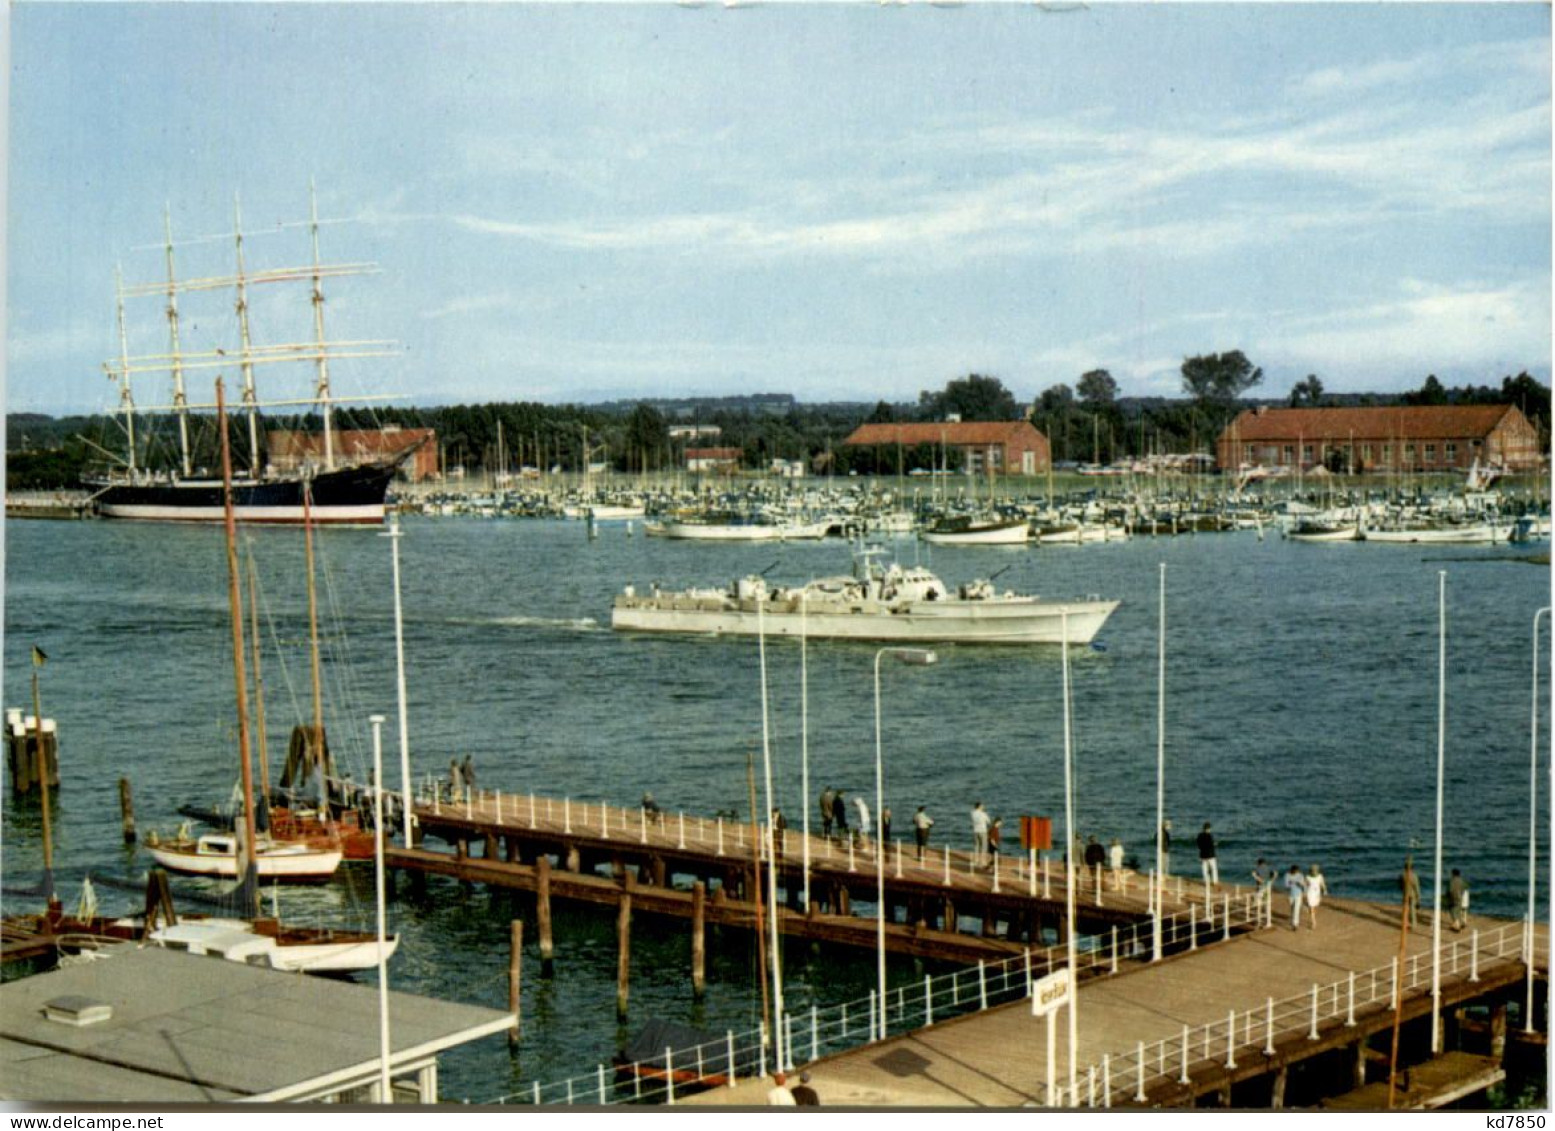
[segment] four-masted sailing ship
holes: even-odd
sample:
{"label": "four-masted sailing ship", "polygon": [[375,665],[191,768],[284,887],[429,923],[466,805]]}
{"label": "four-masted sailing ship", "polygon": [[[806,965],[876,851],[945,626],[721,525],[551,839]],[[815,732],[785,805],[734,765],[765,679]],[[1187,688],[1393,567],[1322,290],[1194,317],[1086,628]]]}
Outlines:
{"label": "four-masted sailing ship", "polygon": [[[235,209],[236,270],[229,276],[180,278],[176,271],[170,214],[164,216],[166,280],[127,286],[117,281],[117,301],[120,356],[103,364],[106,374],[119,385],[118,415],[122,415],[127,444],[121,467],[85,479],[96,513],[104,518],[207,522],[223,521],[223,486],[220,475],[194,465],[190,442],[190,414],[216,406],[190,403],[185,393],[185,375],[211,369],[238,369],[241,374],[241,410],[248,420],[248,468],[235,474],[231,487],[237,522],[301,524],[304,520],[304,483],[310,488],[313,523],[375,525],[383,523],[387,493],[397,468],[410,451],[347,463],[336,453],[329,365],[336,360],[392,356],[388,341],[331,341],[325,336],[323,280],[375,272],[369,263],[325,264],[319,258],[317,206],[310,205],[311,262],[300,266],[250,270],[246,267],[240,210]],[[265,345],[252,341],[249,319],[249,288],[274,285],[306,286],[312,307],[312,340]],[[283,469],[267,466],[261,450],[258,420],[261,408],[308,406],[322,418],[321,451],[299,467]],[[180,297],[193,293],[227,291],[234,292],[237,341],[203,352],[186,351],[181,345]],[[170,341],[167,353],[131,355],[124,300],[138,297],[161,297]],[[178,466],[165,469],[150,468],[137,449],[136,418],[153,413],[171,413],[178,425]],[[255,369],[274,364],[311,364],[315,373],[311,397],[262,401],[255,388]],[[133,397],[133,377],[152,372],[171,376],[171,404],[141,405]]]}

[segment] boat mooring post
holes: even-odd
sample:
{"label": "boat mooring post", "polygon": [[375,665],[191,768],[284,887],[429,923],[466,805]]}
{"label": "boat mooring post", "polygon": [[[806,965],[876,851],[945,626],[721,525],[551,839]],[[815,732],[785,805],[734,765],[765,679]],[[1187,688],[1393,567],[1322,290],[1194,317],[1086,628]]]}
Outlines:
{"label": "boat mooring post", "polygon": [[692,899],[691,975],[694,999],[701,1000],[705,992],[705,911],[706,887],[703,881],[698,880],[692,886]]}
{"label": "boat mooring post", "polygon": [[126,778],[121,778],[119,782],[119,790],[121,806],[121,824],[124,844],[135,844],[137,840],[137,835],[130,781]]}
{"label": "boat mooring post", "polygon": [[521,964],[523,929],[523,920],[515,919],[511,923],[509,968],[508,973],[508,997],[509,1009],[514,1015],[514,1022],[508,1032],[508,1044],[510,1049],[517,1047],[521,1033],[521,985],[522,969]]}
{"label": "boat mooring post", "polygon": [[550,976],[554,951],[550,890],[551,866],[549,856],[542,853],[536,858],[536,903],[542,971],[543,975]]}
{"label": "boat mooring post", "polygon": [[623,878],[624,884],[619,899],[617,923],[618,949],[617,994],[617,1016],[624,1020],[628,1014],[629,986],[632,886],[631,876],[628,872]]}

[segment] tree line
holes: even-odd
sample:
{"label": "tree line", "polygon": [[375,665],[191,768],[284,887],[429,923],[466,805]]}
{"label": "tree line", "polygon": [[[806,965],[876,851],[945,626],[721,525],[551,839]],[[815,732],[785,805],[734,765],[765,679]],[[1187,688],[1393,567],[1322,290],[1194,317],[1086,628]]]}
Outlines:
{"label": "tree line", "polygon": [[[654,404],[569,405],[511,402],[431,407],[336,408],[332,422],[337,430],[382,428],[386,425],[436,430],[443,465],[477,473],[528,468],[573,472],[600,465],[625,473],[656,472],[684,467],[686,448],[716,447],[739,450],[742,468],[761,470],[777,459],[802,462],[811,473],[901,474],[916,469],[960,470],[956,455],[927,445],[901,450],[843,447],[843,441],[862,422],[1029,420],[1049,438],[1054,461],[1107,463],[1159,453],[1207,452],[1237,411],[1258,403],[1313,407],[1403,404],[1517,404],[1549,444],[1550,389],[1526,372],[1503,378],[1500,384],[1449,388],[1429,374],[1418,389],[1401,394],[1331,394],[1315,373],[1296,383],[1284,401],[1252,399],[1265,374],[1240,351],[1187,357],[1181,367],[1182,398],[1120,397],[1118,383],[1106,369],[1087,370],[1072,384],[1057,382],[1024,404],[995,376],[974,373],[950,380],[941,389],[921,391],[917,402],[803,404],[780,396],[718,398],[667,412]],[[124,449],[119,421],[105,416],[54,418],[28,413],[7,416],[7,482],[10,489],[50,489],[74,486],[88,467],[103,465]],[[139,467],[176,467],[171,418],[152,418],[137,425],[145,447],[136,454]],[[319,416],[269,417],[266,428],[320,431]],[[216,467],[217,433],[210,427],[199,462]],[[717,435],[671,436],[674,423],[718,429]],[[236,419],[229,423],[238,457],[247,449]]]}

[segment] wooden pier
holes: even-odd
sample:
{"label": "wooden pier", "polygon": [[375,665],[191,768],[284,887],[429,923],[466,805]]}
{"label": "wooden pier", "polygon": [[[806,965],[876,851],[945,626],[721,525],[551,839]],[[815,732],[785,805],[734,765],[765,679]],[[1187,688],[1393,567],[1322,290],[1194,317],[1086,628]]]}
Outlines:
{"label": "wooden pier", "polygon": [[[755,928],[759,832],[747,823],[668,814],[654,820],[640,809],[533,796],[486,793],[475,799],[418,806],[419,848],[389,848],[387,865],[413,876],[431,874],[534,893],[546,904],[554,898],[615,907],[628,895],[634,911],[694,920],[701,887],[707,924]],[[886,946],[891,953],[961,964],[1007,959],[1066,938],[1064,875],[1061,861],[1051,858],[1031,869],[1031,858],[1000,857],[996,870],[974,867],[970,854],[940,846],[918,861],[912,845],[888,844],[883,863],[887,917]],[[803,902],[805,837],[791,829],[784,832],[775,870],[781,902],[777,927],[784,935],[833,944],[876,948],[877,862],[874,845],[854,846],[810,836],[809,903]],[[1108,937],[1114,929],[1136,939],[1152,911],[1147,879],[1125,872],[1123,890],[1114,890],[1112,876],[1091,872],[1077,886],[1078,932]],[[1224,934],[1227,914],[1241,931],[1252,897],[1246,889],[1223,887],[1206,910],[1204,887],[1179,878],[1169,882],[1163,904],[1168,913],[1193,914],[1200,934]],[[759,889],[766,893],[769,865],[761,859]],[[870,905],[867,916],[852,913],[856,901]],[[434,840],[446,843],[452,851],[426,848]]]}
{"label": "wooden pier", "polygon": [[[1113,975],[1083,981],[1078,990],[1078,1040],[1074,1091],[1070,1091],[1064,1014],[1055,1048],[1057,1094],[1047,1092],[1045,1025],[1021,1002],[962,1017],[808,1064],[815,1086],[827,1106],[1187,1108],[1203,1107],[1384,1109],[1394,1018],[1391,966],[1400,949],[1397,906],[1339,900],[1324,902],[1319,929],[1292,931],[1283,923],[1149,963],[1126,963]],[[1411,934],[1403,971],[1400,1068],[1407,1070],[1409,1088],[1394,1098],[1396,1108],[1440,1106],[1496,1083],[1508,1032],[1508,1002],[1522,1002],[1528,971],[1522,960],[1523,924],[1473,917],[1464,932],[1445,931],[1441,1007],[1444,1051],[1450,1052],[1472,1028],[1461,1019],[1469,1005],[1488,1010],[1488,1057],[1430,1056],[1430,928]],[[750,1080],[679,1099],[694,1105],[762,1105],[771,1081]],[[1547,983],[1548,932],[1541,927],[1533,945],[1536,978]],[[1541,984],[1535,1007],[1542,1010],[1547,989]]]}

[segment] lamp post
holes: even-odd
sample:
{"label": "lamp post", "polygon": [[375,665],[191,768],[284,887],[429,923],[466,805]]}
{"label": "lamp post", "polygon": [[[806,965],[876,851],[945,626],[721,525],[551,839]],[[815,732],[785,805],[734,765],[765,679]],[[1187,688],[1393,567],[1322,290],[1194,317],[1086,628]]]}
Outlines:
{"label": "lamp post", "polygon": [[379,1104],[391,1104],[393,1100],[390,1066],[391,1056],[386,945],[386,889],[384,855],[384,789],[383,785],[381,728],[385,720],[384,716],[374,715],[369,717],[373,733],[375,874],[380,1056],[379,1065]]}
{"label": "lamp post", "polygon": [[[937,661],[937,654],[931,650],[896,647],[884,647],[877,650],[874,659],[874,693],[876,749],[875,768],[876,790],[876,819],[878,823],[883,812],[883,749],[881,715],[881,687],[880,662],[885,655],[890,654],[907,663],[931,664]],[[885,847],[877,831],[876,843],[877,915],[877,971],[878,1033],[881,1040],[885,1039],[887,1022],[885,922],[886,909],[884,875]]]}
{"label": "lamp post", "polygon": [[1432,962],[1432,1010],[1431,1047],[1433,1054],[1441,1052],[1441,904],[1444,792],[1445,743],[1446,635],[1446,571],[1439,571],[1438,719],[1433,901]]}
{"label": "lamp post", "polygon": [[1076,1093],[1077,1017],[1078,993],[1075,979],[1077,958],[1075,931],[1076,903],[1076,866],[1074,847],[1074,830],[1072,732],[1072,712],[1069,661],[1069,640],[1066,610],[1061,614],[1062,656],[1062,696],[1064,723],[1065,838],[1067,867],[1066,884],[1066,949],[1072,989],[1068,1012],[1068,1084],[1071,1103]]}
{"label": "lamp post", "polygon": [[1527,968],[1527,982],[1524,1015],[1524,1031],[1534,1033],[1533,1014],[1534,977],[1533,972],[1536,914],[1537,840],[1537,776],[1539,745],[1538,740],[1539,704],[1539,620],[1550,612],[1550,607],[1544,607],[1535,612],[1532,629],[1532,662],[1530,788],[1529,814],[1530,818],[1528,904],[1525,950],[1525,964]]}
{"label": "lamp post", "polygon": [[801,802],[802,826],[802,906],[807,913],[810,906],[810,789],[808,771],[807,679],[807,590],[800,590],[801,629],[801,742],[802,768]]}
{"label": "lamp post", "polygon": [[1165,643],[1166,621],[1165,588],[1166,565],[1163,561],[1159,568],[1158,690],[1157,728],[1158,732],[1157,755],[1157,797],[1155,830],[1156,852],[1155,880],[1157,887],[1154,903],[1155,910],[1152,927],[1152,961],[1161,961],[1163,954],[1163,903],[1165,891],[1165,855],[1162,834],[1164,828],[1165,708]]}
{"label": "lamp post", "polygon": [[763,772],[767,818],[768,864],[769,934],[771,975],[773,987],[773,1026],[772,1037],[776,1055],[776,1067],[781,1070],[785,1063],[782,1035],[783,1029],[784,1007],[779,950],[778,905],[776,894],[776,859],[779,833],[774,827],[772,816],[774,811],[771,762],[767,672],[764,627],[765,591],[756,593],[761,688]]}
{"label": "lamp post", "polygon": [[[391,539],[394,603],[400,768],[402,777],[403,836],[405,848],[414,848],[413,813],[413,788],[410,771],[407,704],[404,657],[404,643],[400,575],[399,540],[402,536],[397,513],[391,516],[389,530],[382,535]],[[381,791],[385,782],[379,778],[374,781]]]}

